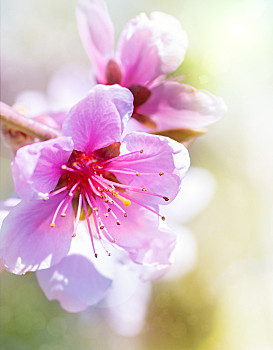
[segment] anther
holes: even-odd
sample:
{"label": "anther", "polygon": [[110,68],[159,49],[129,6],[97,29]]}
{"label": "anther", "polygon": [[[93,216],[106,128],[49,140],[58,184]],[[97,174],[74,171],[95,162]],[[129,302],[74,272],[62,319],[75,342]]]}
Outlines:
{"label": "anther", "polygon": [[120,221],[117,221],[117,225],[121,225]]}
{"label": "anther", "polygon": [[76,235],[74,232],[72,235],[73,238],[77,236]]}
{"label": "anther", "polygon": [[49,199],[49,197],[44,197],[43,200],[45,201]]}
{"label": "anther", "polygon": [[113,243],[116,243],[117,241],[117,239],[113,239]]}
{"label": "anther", "polygon": [[77,161],[76,163],[75,161],[72,165],[73,167],[74,165],[74,167],[78,165]]}
{"label": "anther", "polygon": [[136,176],[140,176],[139,172],[138,174],[137,172]]}
{"label": "anther", "polygon": [[65,170],[67,168],[66,165],[62,165],[61,168],[61,169]]}
{"label": "anther", "polygon": [[101,226],[100,227],[101,230],[105,228],[104,227],[103,225]]}
{"label": "anther", "polygon": [[127,213],[124,213],[124,217],[127,217]]}
{"label": "anther", "polygon": [[164,197],[162,198],[166,201],[169,201],[169,198],[168,197]]}
{"label": "anther", "polygon": [[65,217],[66,215],[66,213],[61,213],[61,217]]}
{"label": "anther", "polygon": [[110,215],[107,213],[104,215],[107,217]]}
{"label": "anther", "polygon": [[163,216],[161,217],[162,221],[165,221],[165,217]]}
{"label": "anther", "polygon": [[140,150],[140,153],[143,153],[143,150]]}
{"label": "anther", "polygon": [[98,256],[96,252],[95,254],[95,258],[99,257]]}
{"label": "anther", "polygon": [[147,189],[146,188],[142,188],[142,191],[147,191]]}
{"label": "anther", "polygon": [[52,228],[55,227],[55,223],[51,223],[50,225]]}
{"label": "anther", "polygon": [[161,176],[165,174],[162,172],[159,173],[160,177]]}
{"label": "anther", "polygon": [[111,210],[111,208],[108,208],[108,212],[112,211]]}
{"label": "anther", "polygon": [[69,196],[72,197],[73,197],[73,193],[71,192],[69,192]]}

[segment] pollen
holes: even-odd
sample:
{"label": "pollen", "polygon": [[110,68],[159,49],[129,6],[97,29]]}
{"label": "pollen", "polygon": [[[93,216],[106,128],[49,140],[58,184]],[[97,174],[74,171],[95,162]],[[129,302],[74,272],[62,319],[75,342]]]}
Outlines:
{"label": "pollen", "polygon": [[[120,200],[122,201],[125,206],[129,206],[131,205],[131,201],[130,200],[123,197],[116,192],[115,191],[115,195],[114,196]],[[108,210],[109,212],[109,209]]]}

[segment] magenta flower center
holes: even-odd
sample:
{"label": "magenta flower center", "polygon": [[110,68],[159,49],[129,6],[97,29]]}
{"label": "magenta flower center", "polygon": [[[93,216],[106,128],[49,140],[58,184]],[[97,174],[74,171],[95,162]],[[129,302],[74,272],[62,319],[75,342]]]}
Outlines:
{"label": "magenta flower center", "polygon": [[[102,219],[112,216],[117,225],[121,225],[121,216],[127,218],[128,215],[125,210],[133,202],[160,216],[162,220],[166,219],[155,210],[145,205],[131,195],[136,192],[159,197],[166,201],[170,200],[166,197],[155,193],[148,192],[146,188],[127,185],[118,182],[115,174],[133,175],[137,176],[146,175],[156,175],[162,176],[164,172],[154,173],[141,173],[128,168],[128,154],[119,156],[106,160],[102,159],[94,153],[89,157],[85,153],[74,150],[66,164],[62,165],[63,174],[60,178],[55,190],[48,194],[43,200],[47,200],[51,197],[63,192],[67,192],[56,209],[51,223],[51,227],[55,227],[55,222],[58,215],[65,217],[68,206],[72,203],[74,208],[76,206],[76,219],[74,229],[73,237],[75,237],[82,211],[83,209],[88,226],[94,252],[97,258],[95,250],[92,231],[89,217],[92,212],[97,235],[97,237],[101,242],[101,232],[109,240],[115,244],[116,240],[103,224]],[[114,168],[111,163],[114,159],[116,165],[117,162],[125,167]],[[142,154],[143,150],[130,153],[131,154],[138,153]]]}

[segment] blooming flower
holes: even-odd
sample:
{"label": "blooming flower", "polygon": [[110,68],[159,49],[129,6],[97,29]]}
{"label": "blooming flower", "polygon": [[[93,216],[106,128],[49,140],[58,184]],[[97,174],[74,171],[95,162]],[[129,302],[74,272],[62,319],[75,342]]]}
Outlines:
{"label": "blooming flower", "polygon": [[[85,313],[82,317],[88,317],[88,315],[101,314],[115,331],[126,336],[132,336],[139,333],[144,323],[147,307],[151,294],[151,286],[150,279],[157,276],[156,268],[132,263],[125,251],[119,250],[114,250],[110,260],[103,252],[103,248],[98,244],[101,259],[95,259],[90,252],[91,243],[84,222],[80,222],[78,229],[78,234],[82,239],[73,239],[68,255],[61,260],[61,262],[48,269],[37,271],[37,277],[40,285],[49,300],[55,299],[59,301],[62,307],[69,312],[79,312],[94,304],[89,313]],[[176,228],[178,241],[173,252],[175,262],[166,270],[167,272],[164,276],[164,280],[179,278],[192,269],[196,260],[196,244],[193,236],[189,229],[180,225],[192,219],[195,215],[207,205],[214,191],[215,183],[214,179],[208,171],[198,168],[191,168],[184,182],[183,189],[171,204],[162,208],[164,213],[168,218],[172,226]],[[0,203],[0,223],[14,205],[18,204],[19,199],[13,198]]]}
{"label": "blooming flower", "polygon": [[20,274],[41,269],[45,269],[57,264],[67,255],[70,248],[72,236],[76,235],[80,218],[86,218],[95,258],[97,254],[94,235],[103,246],[105,240],[127,251],[133,261],[150,265],[167,265],[175,242],[175,236],[166,228],[158,228],[158,218],[166,219],[159,212],[159,205],[165,204],[173,199],[179,190],[181,180],[189,166],[189,157],[185,147],[167,138],[141,133],[131,133],[123,137],[124,128],[130,117],[133,109],[132,94],[127,90],[117,85],[110,87],[99,85],[72,109],[63,125],[63,136],[55,139],[26,146],[19,149],[12,165],[13,174],[16,190],[23,200],[11,211],[4,221],[1,229],[0,250],[6,267],[9,271]]}
{"label": "blooming flower", "polygon": [[172,16],[158,12],[154,12],[148,17],[143,13],[133,19],[126,25],[119,38],[116,53],[114,53],[114,29],[105,4],[103,0],[80,0],[77,12],[79,31],[86,51],[93,65],[97,81],[102,84],[119,84],[130,89],[134,96],[134,113],[128,127],[134,130],[141,130],[150,131],[181,128],[186,129],[199,129],[214,122],[223,116],[226,110],[223,100],[203,90],[197,90],[190,86],[176,82],[172,79],[167,79],[165,76],[177,69],[182,62],[188,45],[187,37],[179,22]]}

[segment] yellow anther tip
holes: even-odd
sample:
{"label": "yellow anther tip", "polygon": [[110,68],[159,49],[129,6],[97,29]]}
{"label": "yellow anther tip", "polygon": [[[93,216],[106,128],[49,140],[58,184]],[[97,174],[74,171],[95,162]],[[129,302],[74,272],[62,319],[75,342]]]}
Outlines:
{"label": "yellow anther tip", "polygon": [[71,197],[73,197],[73,193],[70,192],[69,195]]}
{"label": "yellow anther tip", "polygon": [[73,235],[72,233],[72,237],[76,237],[76,236],[75,232]]}
{"label": "yellow anther tip", "polygon": [[117,241],[117,239],[113,239],[113,242],[116,243]]}
{"label": "yellow anther tip", "polygon": [[147,191],[147,189],[146,188],[142,188],[142,191]]}
{"label": "yellow anther tip", "polygon": [[61,168],[61,169],[65,170],[66,169],[66,165],[62,165]]}
{"label": "yellow anther tip", "polygon": [[65,217],[66,215],[66,213],[61,213],[61,217]]}
{"label": "yellow anther tip", "polygon": [[129,200],[125,200],[124,203],[125,206],[130,206],[131,205],[131,201]]}
{"label": "yellow anther tip", "polygon": [[45,201],[49,199],[49,197],[44,197],[43,200]]}
{"label": "yellow anther tip", "polygon": [[143,153],[143,150],[140,150],[140,153]]}
{"label": "yellow anther tip", "polygon": [[55,223],[51,223],[50,225],[52,228],[55,227]]}
{"label": "yellow anther tip", "polygon": [[165,217],[163,216],[161,217],[162,221],[165,221]]}

